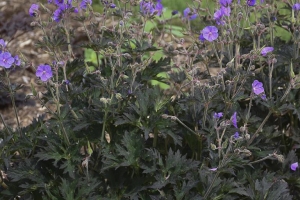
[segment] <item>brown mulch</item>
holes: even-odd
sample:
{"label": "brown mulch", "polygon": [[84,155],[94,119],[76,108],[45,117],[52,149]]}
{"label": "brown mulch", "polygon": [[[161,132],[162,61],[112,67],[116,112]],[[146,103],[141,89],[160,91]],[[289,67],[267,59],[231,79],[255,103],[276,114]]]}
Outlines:
{"label": "brown mulch", "polygon": [[[52,61],[48,54],[41,49],[34,46],[37,41],[42,39],[43,34],[41,29],[31,26],[32,21],[35,19],[29,16],[28,11],[32,3],[37,3],[33,0],[2,0],[0,3],[0,39],[4,39],[8,43],[7,47],[12,55],[18,55],[24,62],[20,68],[14,70],[11,74],[10,79],[13,84],[21,84],[23,88],[16,93],[16,101],[19,118],[22,127],[26,127],[31,123],[33,119],[45,114],[46,110],[38,101],[32,98],[25,101],[25,97],[32,94],[31,85],[33,85],[37,91],[41,92],[45,89],[37,83],[39,81],[35,75],[35,67],[40,64],[51,63]],[[9,96],[3,96],[0,91],[0,113],[4,118],[6,124],[15,128],[17,127],[17,122],[11,103]],[[76,37],[74,42],[77,43],[87,40],[85,34]],[[80,29],[79,24],[75,22],[70,22],[73,29]],[[219,72],[219,68],[211,68],[211,74],[215,75]],[[183,63],[187,62],[186,58],[179,58],[180,62]],[[205,71],[204,64],[198,67],[201,71]],[[77,54],[82,54],[82,49],[77,49]],[[0,131],[4,126],[0,120]],[[0,68],[0,74],[4,73],[3,69]],[[42,15],[42,19],[50,16]],[[0,76],[0,86],[2,81]]]}
{"label": "brown mulch", "polygon": [[[16,97],[16,102],[20,123],[23,128],[31,124],[33,119],[45,114],[46,110],[38,101],[31,97],[30,99],[25,100],[25,96],[32,95],[31,84],[32,84],[38,92],[44,91],[44,88],[38,84],[38,79],[35,75],[35,67],[41,64],[52,62],[50,57],[42,50],[35,47],[35,43],[42,38],[43,34],[41,29],[31,26],[31,22],[35,20],[28,13],[30,7],[32,3],[36,3],[35,1],[25,0],[8,0],[4,1],[0,1],[0,39],[3,39],[8,42],[7,47],[9,51],[12,55],[19,55],[19,56],[23,62],[22,67],[14,69],[10,74],[10,80],[12,84],[18,85],[22,85],[22,89],[18,90]],[[17,122],[9,95],[4,94],[0,92],[0,113],[4,119],[6,124],[14,128],[17,128]],[[0,66],[0,74],[4,74],[3,68]],[[4,126],[0,120],[0,131]],[[0,82],[6,82],[5,78],[1,78]],[[41,17],[46,17],[42,15]]]}

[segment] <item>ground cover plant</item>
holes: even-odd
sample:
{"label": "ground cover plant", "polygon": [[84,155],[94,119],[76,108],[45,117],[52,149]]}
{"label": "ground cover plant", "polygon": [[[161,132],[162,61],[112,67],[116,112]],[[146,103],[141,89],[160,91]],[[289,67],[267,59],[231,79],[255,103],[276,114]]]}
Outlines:
{"label": "ground cover plant", "polygon": [[[49,63],[40,62],[36,69],[36,81],[45,87],[46,92],[37,92],[33,85],[31,94],[26,99],[35,98],[46,108],[49,118],[38,117],[30,126],[10,128],[0,113],[0,119],[5,128],[0,132],[1,192],[0,199],[176,199],[270,199],[299,199],[300,177],[298,165],[299,150],[300,88],[299,62],[300,26],[300,2],[289,0],[283,2],[246,0],[237,1],[227,0],[213,1],[213,8],[206,1],[194,0],[182,10],[170,10],[164,6],[164,0],[149,1],[125,0],[117,1],[101,0],[101,12],[93,11],[92,0],[73,1],[50,0],[46,3],[37,2],[31,6],[28,14],[32,17],[32,26],[43,30],[44,37],[36,42],[36,48],[41,48],[50,55],[53,61]],[[12,55],[7,47],[7,41],[0,39],[1,94],[10,97],[15,111],[15,116],[19,125],[18,108],[15,104],[15,95],[22,87],[10,81],[10,74],[16,69],[27,65],[18,55]],[[79,44],[72,43],[75,36],[82,33],[88,38],[87,42]],[[86,57],[77,57],[74,53],[75,48],[84,48]],[[81,29],[72,29],[70,21],[81,23]],[[212,67],[220,69],[217,74],[212,74]],[[41,13],[48,13],[48,18],[42,18]]]}

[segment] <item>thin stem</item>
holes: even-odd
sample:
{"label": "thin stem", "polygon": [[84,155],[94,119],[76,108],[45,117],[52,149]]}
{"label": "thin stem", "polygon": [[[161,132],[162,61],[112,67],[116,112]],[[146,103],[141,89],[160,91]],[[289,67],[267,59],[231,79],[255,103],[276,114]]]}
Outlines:
{"label": "thin stem", "polygon": [[290,91],[292,87],[292,82],[291,84],[292,79],[289,84],[287,89],[284,94],[280,100],[281,103],[286,97]]}
{"label": "thin stem", "polygon": [[269,155],[261,159],[248,163],[248,164],[252,164],[260,162],[265,160],[274,156],[274,154],[269,154]]}
{"label": "thin stem", "polygon": [[254,94],[253,89],[250,95],[250,99],[248,111],[246,117],[246,124],[247,124],[250,117],[250,111],[252,106],[252,102]]}
{"label": "thin stem", "polygon": [[272,74],[274,66],[273,61],[271,65],[269,63],[269,85],[270,95],[269,93],[270,96],[270,100],[272,97]]}
{"label": "thin stem", "polygon": [[19,119],[17,110],[15,102],[15,98],[14,93],[16,93],[12,90],[11,85],[11,83],[9,77],[9,73],[6,71],[5,70],[6,77],[8,81],[8,85],[10,94],[11,101],[13,106],[14,112],[17,122],[17,126],[18,126],[17,128],[20,135],[20,137],[24,137],[23,133],[22,133]]}
{"label": "thin stem", "polygon": [[103,124],[101,135],[101,142],[103,142],[104,141],[105,129],[107,117],[107,108],[105,108],[105,112]]}
{"label": "thin stem", "polygon": [[178,122],[182,125],[188,130],[192,133],[196,135],[200,135],[198,134],[187,126],[179,119],[175,116],[172,116],[164,114],[164,115],[161,116],[166,119],[167,118],[171,118],[173,120]]}
{"label": "thin stem", "polygon": [[68,135],[64,127],[62,121],[61,123],[61,119],[59,119],[59,122],[61,127],[63,131],[63,134],[67,143],[68,146],[70,146],[70,143]]}
{"label": "thin stem", "polygon": [[154,149],[157,145],[158,134],[158,130],[156,129],[154,129],[154,133],[153,144]]}
{"label": "thin stem", "polygon": [[[208,195],[209,195],[211,190],[212,190],[213,185],[220,173],[218,170],[214,177],[209,187],[204,196],[204,199],[207,199]],[[225,156],[223,158],[221,163],[218,168],[219,168],[223,167],[227,158],[229,151],[231,150],[232,142],[230,142],[229,147],[227,149]]]}
{"label": "thin stem", "polygon": [[271,115],[272,113],[270,110],[267,115],[261,124],[251,138],[248,142],[247,145],[248,146],[251,144],[256,137],[258,133],[262,128],[265,124]]}
{"label": "thin stem", "polygon": [[0,113],[0,118],[5,128],[9,134],[13,134],[12,133],[5,122],[3,117]]}
{"label": "thin stem", "polygon": [[63,21],[63,25],[67,39],[68,49],[69,57],[71,58],[73,54],[71,44],[69,31],[68,31],[66,26],[64,22]]}

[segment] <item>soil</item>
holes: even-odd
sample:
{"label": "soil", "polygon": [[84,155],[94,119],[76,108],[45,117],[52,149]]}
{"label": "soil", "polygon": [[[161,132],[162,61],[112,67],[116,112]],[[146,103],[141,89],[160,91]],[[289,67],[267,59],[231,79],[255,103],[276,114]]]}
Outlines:
{"label": "soil", "polygon": [[[36,3],[36,1],[30,0],[2,0],[0,3],[0,39],[3,39],[8,42],[7,47],[9,51],[12,55],[19,55],[22,61],[22,66],[11,71],[10,72],[10,80],[12,84],[22,86],[21,90],[18,90],[15,97],[16,99],[17,110],[21,127],[25,127],[31,124],[32,120],[40,116],[45,116],[46,110],[38,101],[33,98],[25,98],[28,96],[32,95],[31,85],[33,85],[38,92],[42,92],[45,90],[41,84],[38,84],[39,80],[35,75],[35,69],[39,64],[50,63],[52,62],[51,58],[42,50],[35,47],[35,42],[42,39],[43,34],[41,29],[31,26],[32,21],[34,21],[34,18],[29,16],[28,11],[32,3]],[[16,129],[17,123],[15,113],[13,109],[9,95],[0,92],[0,113],[3,117],[6,124]],[[88,39],[82,34],[75,38],[75,43],[78,43]],[[2,67],[0,67],[0,86],[1,88],[1,82],[6,82],[6,78],[1,75],[4,75],[4,71]],[[77,49],[76,53],[76,57],[83,56],[83,52],[82,49]],[[79,24],[75,22],[70,22],[73,29],[79,29]],[[211,74],[216,75],[220,69],[217,68],[211,68]],[[4,124],[0,121],[0,130],[4,128]],[[206,68],[203,65],[199,67],[204,72]],[[185,58],[180,61],[184,62]],[[42,15],[41,17],[47,17]]]}
{"label": "soil", "polygon": [[[44,115],[46,111],[44,107],[33,98],[26,99],[26,96],[32,95],[31,85],[33,85],[38,92],[43,92],[44,88],[37,83],[39,82],[35,74],[35,67],[44,63],[50,62],[49,56],[43,51],[35,47],[35,42],[42,37],[42,31],[39,29],[31,26],[31,22],[34,20],[28,13],[31,4],[36,2],[29,0],[9,0],[3,1],[0,1],[0,39],[4,39],[8,43],[7,46],[8,51],[13,55],[19,55],[22,61],[21,67],[16,68],[10,71],[10,80],[13,85],[22,85],[21,89],[17,91],[15,96],[18,115],[21,127],[25,127],[30,124],[34,118]],[[15,129],[17,126],[17,120],[11,102],[10,96],[6,93],[0,93],[0,114],[3,116],[5,123]],[[1,82],[7,83],[7,80],[4,76],[0,76],[0,86],[1,88]],[[1,75],[5,74],[3,69],[1,66],[0,71]],[[0,131],[4,126],[0,120]]]}

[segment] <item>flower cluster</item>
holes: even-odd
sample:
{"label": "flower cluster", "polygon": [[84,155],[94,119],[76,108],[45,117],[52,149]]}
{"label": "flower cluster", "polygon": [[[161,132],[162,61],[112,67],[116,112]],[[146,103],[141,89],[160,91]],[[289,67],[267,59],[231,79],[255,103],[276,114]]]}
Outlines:
{"label": "flower cluster", "polygon": [[213,118],[217,119],[221,119],[219,118],[223,117],[223,113],[221,112],[217,113],[214,113]]}
{"label": "flower cluster", "polygon": [[247,5],[250,6],[255,6],[256,2],[256,0],[247,0]]}
{"label": "flower cluster", "polygon": [[197,18],[198,14],[194,12],[192,12],[190,8],[186,8],[183,12],[183,15],[185,19],[189,20],[193,20]]}
{"label": "flower cluster", "polygon": [[82,2],[80,4],[80,8],[82,9],[86,9],[88,5],[92,5],[92,0],[82,0]]}
{"label": "flower cluster", "polygon": [[29,15],[33,17],[35,17],[36,16],[38,12],[39,6],[38,4],[32,4],[29,10]]}
{"label": "flower cluster", "polygon": [[220,0],[220,5],[221,5],[220,9],[217,10],[214,14],[214,19],[218,25],[224,25],[225,23],[224,17],[226,16],[230,16],[231,11],[230,4],[233,2],[230,0]]}
{"label": "flower cluster", "polygon": [[156,14],[157,15],[161,15],[161,14],[163,10],[163,6],[161,2],[161,0],[159,0],[155,3],[151,2],[148,2],[143,0],[143,1],[140,2],[140,10],[142,14],[147,15],[152,15]]}
{"label": "flower cluster", "polygon": [[[53,4],[57,6],[57,8],[53,13],[52,19],[57,22],[59,22],[63,17],[66,12],[71,11],[75,13],[77,13],[79,12],[78,8],[73,6],[72,4],[73,0],[66,0],[68,1],[62,0],[48,0],[49,5],[50,4],[54,3]],[[29,15],[33,17],[37,16],[39,5],[37,4],[32,4],[29,10]],[[87,6],[92,4],[92,0],[82,0],[79,6],[81,8],[79,9],[86,10],[87,8]],[[115,8],[116,7],[115,4],[111,3],[110,6],[111,8]]]}
{"label": "flower cluster", "polygon": [[0,67],[9,68],[10,68],[14,65],[16,66],[20,66],[21,62],[18,56],[19,55],[13,56],[12,56],[10,52],[6,51],[6,44],[4,40],[2,39],[0,39]]}

